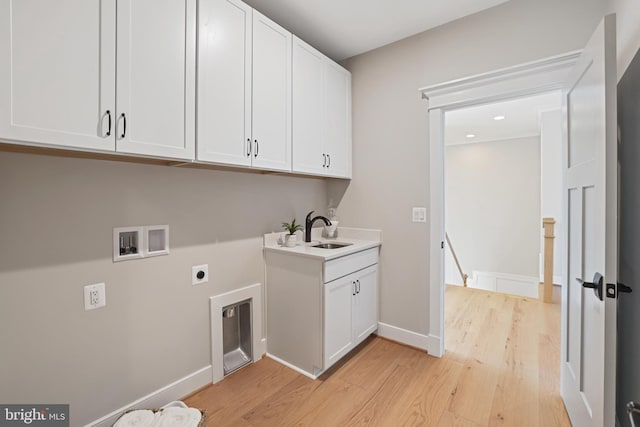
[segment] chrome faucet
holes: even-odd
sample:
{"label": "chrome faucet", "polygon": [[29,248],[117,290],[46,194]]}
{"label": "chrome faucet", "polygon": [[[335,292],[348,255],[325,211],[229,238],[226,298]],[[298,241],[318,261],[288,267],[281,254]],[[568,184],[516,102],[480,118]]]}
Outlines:
{"label": "chrome faucet", "polygon": [[331,226],[331,221],[327,218],[323,216],[317,216],[311,219],[311,215],[315,212],[313,211],[312,211],[307,214],[305,222],[305,237],[304,241],[307,242],[311,242],[311,230],[314,222],[318,220],[322,220],[327,226]]}

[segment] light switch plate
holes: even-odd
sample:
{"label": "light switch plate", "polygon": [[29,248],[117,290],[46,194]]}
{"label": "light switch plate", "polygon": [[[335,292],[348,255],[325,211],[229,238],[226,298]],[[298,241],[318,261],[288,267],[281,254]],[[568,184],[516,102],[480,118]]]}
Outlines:
{"label": "light switch plate", "polygon": [[415,223],[426,223],[426,208],[422,207],[413,207],[412,214],[412,221]]}

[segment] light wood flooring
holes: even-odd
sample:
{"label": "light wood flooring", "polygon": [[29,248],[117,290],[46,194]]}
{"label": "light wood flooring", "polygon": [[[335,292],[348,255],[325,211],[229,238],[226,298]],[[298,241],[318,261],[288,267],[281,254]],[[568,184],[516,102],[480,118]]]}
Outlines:
{"label": "light wood flooring", "polygon": [[555,304],[544,304],[536,300],[451,286],[446,289],[446,356],[434,358],[421,351],[377,337],[370,338],[350,355],[318,380],[313,381],[267,358],[242,369],[215,385],[209,386],[185,399],[188,405],[206,410],[209,426],[377,426],[570,426],[569,421],[559,394],[560,308]]}

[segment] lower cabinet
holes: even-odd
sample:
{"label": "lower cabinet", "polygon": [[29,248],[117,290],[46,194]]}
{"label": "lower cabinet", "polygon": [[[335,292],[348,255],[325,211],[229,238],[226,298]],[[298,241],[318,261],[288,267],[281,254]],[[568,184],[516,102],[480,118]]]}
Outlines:
{"label": "lower cabinet", "polygon": [[324,368],[327,369],[361,342],[377,329],[377,265],[373,265],[362,270],[325,284],[324,293]]}
{"label": "lower cabinet", "polygon": [[279,251],[265,251],[266,269],[266,296],[267,352],[269,356],[312,378],[316,378],[358,345],[377,329],[378,319],[378,258],[379,248],[375,247],[327,261],[321,258],[311,258]]}

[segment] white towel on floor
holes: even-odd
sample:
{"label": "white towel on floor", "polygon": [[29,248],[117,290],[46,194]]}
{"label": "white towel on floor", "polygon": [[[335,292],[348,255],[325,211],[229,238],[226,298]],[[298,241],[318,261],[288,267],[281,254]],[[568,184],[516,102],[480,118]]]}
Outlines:
{"label": "white towel on floor", "polygon": [[157,420],[157,427],[197,427],[202,417],[202,415],[200,411],[194,408],[167,407],[159,412],[160,415]]}
{"label": "white towel on floor", "polygon": [[122,415],[114,425],[114,427],[149,427],[153,426],[156,421],[157,414],[150,410],[133,410]]}

